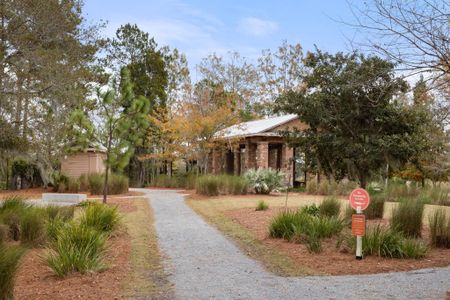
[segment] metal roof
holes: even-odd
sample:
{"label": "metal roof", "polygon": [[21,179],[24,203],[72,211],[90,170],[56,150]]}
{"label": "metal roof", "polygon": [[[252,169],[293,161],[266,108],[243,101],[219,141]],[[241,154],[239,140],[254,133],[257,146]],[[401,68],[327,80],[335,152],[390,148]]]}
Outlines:
{"label": "metal roof", "polygon": [[272,129],[282,125],[298,118],[295,114],[273,117],[268,118],[259,120],[240,123],[224,129],[216,134],[217,136],[223,138],[245,137],[248,136],[256,136],[264,133]]}

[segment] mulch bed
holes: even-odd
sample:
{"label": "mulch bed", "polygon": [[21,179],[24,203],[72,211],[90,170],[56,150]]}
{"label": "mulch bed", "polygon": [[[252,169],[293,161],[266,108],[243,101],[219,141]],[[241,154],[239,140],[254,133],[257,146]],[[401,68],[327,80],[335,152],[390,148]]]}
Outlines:
{"label": "mulch bed", "polygon": [[[99,273],[78,274],[78,273],[71,274],[62,279],[55,276],[50,268],[43,262],[41,257],[45,254],[45,249],[34,249],[28,250],[23,259],[17,275],[15,290],[15,299],[43,299],[47,300],[66,299],[121,299],[121,292],[120,288],[122,283],[127,277],[130,271],[129,259],[131,251],[131,245],[130,238],[125,230],[119,229],[111,238],[108,243],[110,243],[106,258],[108,269],[103,272]],[[110,199],[109,204],[118,204],[120,212],[129,212],[135,210],[132,200],[122,199]]]}
{"label": "mulch bed", "polygon": [[[246,228],[254,234],[255,238],[265,244],[276,248],[285,253],[293,259],[300,265],[313,269],[324,274],[336,275],[367,274],[405,271],[433,267],[444,267],[450,265],[450,249],[430,249],[426,257],[422,259],[395,259],[383,258],[375,256],[368,256],[359,261],[355,259],[354,253],[341,253],[336,247],[336,238],[326,239],[322,241],[322,247],[323,251],[319,254],[315,254],[309,253],[305,245],[292,243],[282,239],[273,239],[268,236],[268,228],[271,220],[283,208],[271,208],[265,211],[256,211],[252,208],[243,208],[241,209],[224,211],[225,215]],[[387,220],[370,220],[369,224],[379,223],[383,226],[387,225]],[[427,237],[427,232],[424,232],[424,237]]]}

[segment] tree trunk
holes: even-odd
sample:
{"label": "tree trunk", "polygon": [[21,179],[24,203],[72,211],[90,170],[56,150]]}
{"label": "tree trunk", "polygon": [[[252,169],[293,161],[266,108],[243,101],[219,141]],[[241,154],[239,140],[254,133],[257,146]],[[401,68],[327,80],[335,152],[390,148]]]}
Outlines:
{"label": "tree trunk", "polygon": [[364,189],[366,188],[367,184],[367,179],[365,171],[361,170],[359,170],[358,173],[358,178],[360,183],[360,187]]}
{"label": "tree trunk", "polygon": [[105,174],[104,184],[103,193],[103,203],[106,204],[107,202],[108,188],[109,170],[109,164],[107,164]]}

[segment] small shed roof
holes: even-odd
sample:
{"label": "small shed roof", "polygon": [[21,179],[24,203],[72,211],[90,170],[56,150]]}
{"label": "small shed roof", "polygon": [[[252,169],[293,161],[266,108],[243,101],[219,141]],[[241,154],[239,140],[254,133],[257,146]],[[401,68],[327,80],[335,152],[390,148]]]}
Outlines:
{"label": "small shed roof", "polygon": [[287,123],[298,118],[298,116],[294,114],[287,115],[267,118],[259,120],[240,123],[224,129],[218,133],[218,136],[224,138],[230,138],[251,136],[264,135],[274,135],[274,133],[269,133],[270,130]]}

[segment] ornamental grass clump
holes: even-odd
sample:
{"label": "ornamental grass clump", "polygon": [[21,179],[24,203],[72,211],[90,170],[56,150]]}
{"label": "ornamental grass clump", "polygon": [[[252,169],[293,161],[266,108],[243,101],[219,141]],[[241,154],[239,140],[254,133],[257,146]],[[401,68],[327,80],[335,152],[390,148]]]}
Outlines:
{"label": "ornamental grass clump", "polygon": [[366,210],[364,212],[365,216],[366,214],[367,219],[381,219],[383,216],[384,209],[385,197],[382,193],[376,193],[370,196],[370,203]]}
{"label": "ornamental grass clump", "polygon": [[199,194],[209,196],[215,196],[219,195],[219,188],[221,185],[220,177],[211,175],[205,175],[207,176],[203,176],[199,177],[196,183],[196,192]]}
{"label": "ornamental grass clump", "polygon": [[[424,257],[429,249],[424,242],[417,239],[406,237],[400,232],[390,229],[383,229],[379,225],[368,229],[363,239],[363,255],[371,256],[371,255],[389,258],[397,258],[416,259]],[[356,241],[355,237],[351,237],[348,241],[350,247],[354,250],[356,249]]]}
{"label": "ornamental grass clump", "polygon": [[262,201],[259,201],[255,209],[257,211],[264,211],[268,209],[269,207],[269,206],[265,201],[261,200]]}
{"label": "ornamental grass clump", "polygon": [[89,227],[83,224],[70,223],[60,228],[57,233],[57,237],[51,245],[44,259],[50,268],[54,271],[57,276],[62,277],[72,272],[76,272],[85,273],[91,271],[99,271],[105,267],[103,260],[107,235],[99,231],[92,227]]}
{"label": "ornamental grass clump", "polygon": [[102,175],[97,173],[92,173],[88,175],[88,184],[90,192],[95,195],[99,195],[103,193],[104,180]]}
{"label": "ornamental grass clump", "polygon": [[22,214],[20,221],[20,239],[22,243],[28,246],[38,246],[43,245],[46,240],[46,215],[44,210],[37,208],[30,208]]}
{"label": "ornamental grass clump", "polygon": [[393,211],[391,221],[391,226],[396,230],[401,232],[405,235],[411,237],[421,237],[422,222],[424,207],[424,203],[417,199],[403,199],[400,203]]}
{"label": "ornamental grass clump", "polygon": [[344,226],[342,220],[336,217],[316,216],[307,213],[306,210],[301,210],[297,211],[284,211],[274,218],[271,223],[269,229],[269,233],[271,237],[282,238],[293,242],[306,244],[309,251],[312,252],[317,253],[321,251],[321,239],[328,238],[339,234],[342,230]]}
{"label": "ornamental grass clump", "polygon": [[319,214],[322,216],[331,217],[335,216],[335,217],[339,216],[340,210],[341,205],[339,201],[336,197],[326,197],[322,202],[319,207]]}
{"label": "ornamental grass clump", "polygon": [[431,244],[435,247],[450,248],[450,217],[447,217],[446,212],[444,209],[441,208],[434,211],[434,213],[429,216],[429,223],[431,239]]}
{"label": "ornamental grass clump", "polygon": [[14,287],[15,277],[19,266],[20,260],[24,253],[24,249],[20,247],[13,246],[9,247],[4,245],[0,245],[0,300],[7,300],[14,299]]}
{"label": "ornamental grass clump", "polygon": [[129,181],[128,177],[125,176],[120,174],[111,174],[111,175],[108,181],[108,194],[113,195],[127,193],[129,188]]}
{"label": "ornamental grass clump", "polygon": [[114,230],[118,225],[120,221],[120,216],[118,212],[117,207],[113,206],[113,207],[103,204],[95,203],[86,206],[80,218],[80,224],[89,227],[91,227],[101,232],[110,232]]}
{"label": "ornamental grass clump", "polygon": [[279,191],[283,186],[283,179],[284,177],[282,173],[276,170],[270,168],[266,169],[260,169],[252,169],[247,171],[244,176],[247,180],[250,187],[254,189],[255,193],[260,194],[269,194],[273,191]]}

